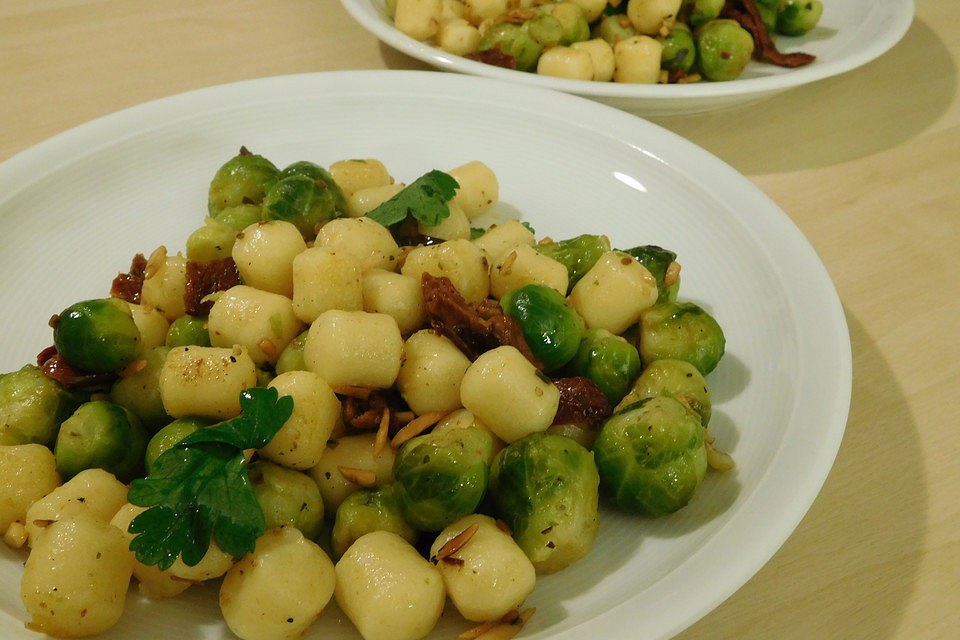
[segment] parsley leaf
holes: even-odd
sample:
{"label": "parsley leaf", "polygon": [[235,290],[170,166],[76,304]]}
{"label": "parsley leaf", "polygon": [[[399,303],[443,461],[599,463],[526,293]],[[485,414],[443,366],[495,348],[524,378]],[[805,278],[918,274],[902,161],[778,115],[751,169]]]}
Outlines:
{"label": "parsley leaf", "polygon": [[439,170],[432,170],[419,178],[366,215],[386,227],[402,222],[410,214],[419,222],[427,226],[435,226],[450,215],[447,201],[454,197],[460,185],[453,177]]}
{"label": "parsley leaf", "polygon": [[481,228],[471,227],[470,232],[471,233],[470,237],[471,241],[480,237],[486,233],[486,229]]}
{"label": "parsley leaf", "polygon": [[534,228],[529,222],[525,221],[521,221],[520,224],[525,228],[535,235],[536,233],[535,229]]}
{"label": "parsley leaf", "polygon": [[132,504],[149,508],[130,523],[129,532],[137,534],[129,546],[139,561],[147,565],[156,565],[162,570],[169,568],[180,555],[187,566],[194,566],[205,556],[213,535],[222,550],[238,558],[254,550],[255,540],[266,531],[265,521],[248,476],[244,449],[264,447],[289,418],[293,409],[293,398],[286,396],[279,398],[276,389],[252,388],[241,392],[240,403],[243,413],[236,418],[196,431],[156,459],[155,472],[146,478],[133,481],[127,498]]}

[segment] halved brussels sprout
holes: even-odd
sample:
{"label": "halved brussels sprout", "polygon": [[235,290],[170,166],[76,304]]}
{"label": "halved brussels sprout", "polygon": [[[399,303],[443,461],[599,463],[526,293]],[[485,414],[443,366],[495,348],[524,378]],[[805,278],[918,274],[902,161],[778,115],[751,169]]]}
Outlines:
{"label": "halved brussels sprout", "polygon": [[706,23],[695,32],[699,67],[704,76],[713,81],[726,81],[738,78],[750,60],[755,46],[753,36],[736,21],[731,19],[717,19]]}
{"label": "halved brussels sprout", "polygon": [[[695,29],[704,24],[719,17],[721,11],[725,4],[725,0],[683,0],[681,11],[682,15],[686,17],[686,21],[690,27]],[[757,5],[761,4],[758,0]]]}
{"label": "halved brussels sprout", "polygon": [[490,474],[490,494],[498,516],[509,526],[517,543],[525,552],[539,573],[552,573],[560,570],[587,554],[594,541],[598,525],[598,473],[593,454],[569,438],[563,436],[538,433],[526,437],[508,446],[495,457]]}
{"label": "halved brussels sprout", "polygon": [[262,211],[265,220],[281,220],[294,224],[304,237],[309,240],[314,238],[320,226],[333,219],[345,215],[342,211],[337,211],[335,194],[329,184],[323,183],[301,174],[294,174],[281,179],[268,191],[263,200]]}
{"label": "halved brussels sprout", "polygon": [[586,376],[600,387],[609,402],[614,405],[624,397],[641,372],[640,357],[635,347],[626,340],[603,329],[589,329],[585,334],[576,354],[566,367],[570,376]]}
{"label": "halved brussels sprout", "polygon": [[603,488],[621,507],[635,513],[656,516],[674,512],[687,504],[705,476],[707,464],[704,428],[695,414],[672,397],[658,396],[628,406],[608,419],[601,428],[593,448]]}
{"label": "halved brussels sprout", "polygon": [[568,304],[565,298],[555,290],[548,286],[537,284],[531,284],[510,291],[501,298],[500,304],[505,314],[515,318],[520,324],[524,337],[532,352],[544,366],[545,371],[553,371],[567,363],[577,352],[584,329],[584,321]]}
{"label": "halved brussels sprout", "polygon": [[248,474],[258,502],[263,512],[267,529],[288,525],[295,527],[307,538],[314,540],[319,536],[323,524],[324,510],[320,492],[316,482],[307,474],[266,461],[259,461],[249,465]]}
{"label": "halved brussels sprout", "polygon": [[657,38],[662,45],[661,62],[661,67],[669,71],[677,71],[690,72],[696,60],[696,49],[692,33],[685,24],[677,22],[667,35]]}
{"label": "halved brussels sprout", "polygon": [[714,318],[700,307],[693,303],[664,302],[656,305],[645,312],[640,322],[639,352],[643,363],[647,364],[660,359],[680,359],[691,363],[705,376],[716,367],[723,355],[725,348],[725,338],[722,330]]}
{"label": "halved brussels sprout", "polygon": [[784,0],[779,6],[776,21],[776,30],[783,35],[792,36],[802,36],[814,28],[822,15],[823,5],[819,0]]}
{"label": "halved brussels sprout", "polygon": [[67,480],[85,469],[100,468],[113,474],[123,482],[128,482],[135,477],[142,465],[147,441],[147,433],[134,414],[119,405],[105,401],[92,401],[83,404],[61,426],[54,449],[58,472]]}
{"label": "halved brussels sprout", "polygon": [[197,346],[210,347],[211,343],[208,328],[208,316],[194,316],[186,315],[178,318],[171,323],[166,336],[165,343],[166,347]]}
{"label": "halved brussels sprout", "polygon": [[264,198],[266,192],[279,178],[279,169],[264,157],[252,154],[243,147],[239,154],[220,167],[211,182],[209,190],[208,207],[209,214],[214,217],[226,208],[246,205],[259,205]]}
{"label": "halved brussels sprout", "polygon": [[637,380],[630,391],[617,406],[617,410],[644,399],[663,395],[676,397],[687,404],[699,417],[704,427],[708,425],[711,415],[711,393],[702,375],[694,365],[682,360],[662,359],[650,363]]}
{"label": "halved brussels sprout", "polygon": [[343,191],[326,169],[312,162],[306,161],[298,161],[284,168],[281,174],[281,179],[295,175],[300,175],[305,176],[313,180],[319,184],[329,189],[333,197],[335,207],[342,215],[346,215],[347,211],[347,203]]}
{"label": "halved brussels sprout", "polygon": [[164,408],[159,389],[159,375],[170,349],[169,347],[156,347],[142,354],[141,358],[145,363],[141,369],[134,373],[119,378],[110,390],[110,399],[133,413],[148,431],[155,432],[172,420]]}
{"label": "halved brussels sprout", "polygon": [[360,489],[344,499],[337,510],[332,532],[332,546],[335,558],[342,556],[354,541],[370,532],[383,530],[393,532],[414,545],[417,541],[418,533],[403,517],[400,502],[400,497],[403,490],[398,482],[370,489]]}
{"label": "halved brussels sprout", "polygon": [[173,447],[186,437],[202,428],[213,424],[212,420],[195,417],[183,417],[175,420],[159,430],[148,442],[144,456],[145,465],[148,473],[153,473],[156,459],[165,452]]}
{"label": "halved brussels sprout", "polygon": [[60,313],[54,329],[54,343],[59,353],[68,364],[83,371],[98,373],[117,371],[133,361],[139,353],[142,340],[141,335],[132,317],[130,307],[125,301],[113,298],[91,300],[75,303]]}
{"label": "halved brussels sprout", "polygon": [[262,210],[260,205],[248,204],[241,204],[243,205],[228,207],[223,209],[213,218],[238,233],[242,231],[249,226],[262,220]]}
{"label": "halved brussels sprout", "polygon": [[68,418],[80,404],[80,398],[64,389],[58,382],[43,375],[39,368],[33,365],[26,365],[17,371],[0,374],[0,446],[8,446],[35,443],[52,446],[62,422]]}
{"label": "halved brussels sprout", "polygon": [[606,236],[585,234],[570,239],[549,243],[539,244],[534,247],[537,251],[563,264],[568,269],[569,283],[568,290],[572,288],[595,264],[602,255],[610,250],[610,242]]}
{"label": "halved brussels sprout", "polygon": [[484,496],[487,487],[489,472],[487,461],[491,454],[492,440],[489,434],[473,426],[437,434],[431,433],[413,438],[400,449],[394,464],[394,473],[403,490],[400,496],[400,504],[404,518],[415,528],[425,531],[438,531],[459,518],[473,512]]}
{"label": "halved brussels sprout", "polygon": [[679,286],[679,271],[671,272],[671,284],[666,283],[667,275],[670,270],[670,265],[676,262],[677,255],[673,252],[655,245],[643,245],[624,251],[638,260],[656,279],[658,291],[658,302],[671,301],[675,300]]}

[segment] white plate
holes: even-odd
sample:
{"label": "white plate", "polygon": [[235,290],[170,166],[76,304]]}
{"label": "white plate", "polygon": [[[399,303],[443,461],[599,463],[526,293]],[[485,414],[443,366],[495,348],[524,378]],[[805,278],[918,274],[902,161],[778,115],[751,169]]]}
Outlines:
{"label": "white plate", "polygon": [[554,78],[497,67],[450,54],[414,39],[397,30],[386,13],[384,0],[341,0],[342,4],[355,19],[384,43],[410,56],[445,70],[494,78],[572,93],[642,115],[670,115],[701,112],[758,100],[782,91],[852,70],[878,57],[899,41],[911,23],[914,12],[913,0],[824,0],[823,15],[817,27],[803,37],[794,38],[778,36],[777,45],[784,52],[803,51],[818,56],[814,63],[794,70],[751,61],[741,77],[734,81],[697,83],[682,85],[629,85]]}
{"label": "white plate", "polygon": [[[484,79],[450,74],[381,71],[331,73],[269,78],[201,90],[156,101],[96,120],[39,144],[0,165],[0,213],[4,304],[0,306],[0,372],[18,368],[51,342],[47,319],[74,301],[107,295],[112,278],[127,267],[131,256],[163,244],[178,249],[205,217],[207,185],[216,169],[243,145],[281,165],[306,158],[326,165],[343,158],[377,157],[399,178],[407,182],[433,168],[448,169],[474,159],[484,160],[499,175],[503,215],[520,211],[542,237],[564,238],[587,232],[607,234],[618,248],[653,242],[676,250],[684,269],[680,295],[710,308],[727,333],[727,355],[708,379],[716,402],[710,429],[740,464],[735,474],[710,474],[692,503],[676,515],[647,521],[604,509],[597,544],[588,557],[562,573],[541,578],[528,604],[538,608],[523,638],[663,638],[677,632],[708,612],[750,578],[788,537],[814,499],[833,462],[843,432],[850,397],[851,353],[843,312],[828,275],[811,246],[783,212],[743,176],[693,144],[640,119],[577,97]],[[146,602],[132,590],[124,619],[105,638],[229,638],[217,610],[215,586],[192,589],[176,601]],[[12,639],[39,637],[23,629],[24,613],[18,593],[22,554],[0,547],[0,636]],[[312,638],[359,638],[333,610],[315,626]],[[433,638],[450,638],[469,626],[448,610]]]}

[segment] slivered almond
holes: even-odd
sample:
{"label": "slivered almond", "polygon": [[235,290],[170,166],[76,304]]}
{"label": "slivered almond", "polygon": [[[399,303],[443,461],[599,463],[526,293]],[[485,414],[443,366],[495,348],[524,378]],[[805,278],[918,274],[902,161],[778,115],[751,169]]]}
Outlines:
{"label": "slivered almond", "polygon": [[505,258],[501,265],[499,265],[498,269],[503,276],[509,275],[512,271],[512,267],[518,257],[516,250],[514,250]]}
{"label": "slivered almond", "polygon": [[406,424],[412,421],[416,416],[412,411],[403,411],[395,413],[395,417],[399,424]]}
{"label": "slivered almond", "polygon": [[391,447],[397,449],[414,437],[418,435],[450,413],[449,411],[443,411],[441,412],[428,412],[412,420],[395,434],[391,442]]}
{"label": "slivered almond", "polygon": [[459,637],[464,640],[474,640],[493,628],[499,623],[495,621],[488,621],[479,625],[460,634]]}
{"label": "slivered almond", "polygon": [[525,624],[535,612],[535,608],[530,608],[519,614],[511,620],[507,621],[502,621],[489,630],[475,637],[473,640],[509,640],[515,637],[522,629]]}
{"label": "slivered almond", "polygon": [[551,237],[547,236],[540,240],[537,244],[541,246],[555,243]]}
{"label": "slivered almond", "polygon": [[18,521],[14,521],[9,526],[3,537],[4,541],[8,547],[16,549],[22,548],[28,539],[28,535],[24,524]]}
{"label": "slivered almond", "polygon": [[167,250],[165,246],[161,245],[151,254],[147,261],[144,271],[144,279],[150,279],[154,277],[163,266],[165,266],[167,255]]}
{"label": "slivered almond", "polygon": [[389,436],[390,416],[390,411],[389,407],[385,407],[376,433],[374,444],[374,456],[378,458],[387,445]]}
{"label": "slivered almond", "polygon": [[665,286],[673,286],[678,280],[681,269],[681,265],[675,261],[672,261],[668,266],[665,272],[664,281]]}
{"label": "slivered almond", "polygon": [[264,337],[258,344],[258,346],[263,353],[271,360],[277,355],[277,349],[274,343],[268,339]]}
{"label": "slivered almond", "polygon": [[337,395],[343,395],[360,399],[366,399],[370,396],[372,389],[366,387],[362,387],[349,385],[341,385],[343,386],[334,387],[333,390]]}
{"label": "slivered almond", "polygon": [[370,470],[347,467],[342,466],[338,466],[338,470],[343,477],[349,481],[362,487],[368,487],[373,486],[376,482],[376,476],[375,472]]}
{"label": "slivered almond", "polygon": [[122,377],[126,377],[131,376],[141,371],[146,367],[147,363],[146,359],[139,359],[131,362],[118,373]]}
{"label": "slivered almond", "polygon": [[508,535],[512,536],[512,532],[510,528],[504,521],[498,519],[494,522],[497,528]]}
{"label": "slivered almond", "polygon": [[479,527],[478,523],[474,523],[458,535],[448,541],[441,547],[436,556],[441,561],[462,549],[476,533]]}

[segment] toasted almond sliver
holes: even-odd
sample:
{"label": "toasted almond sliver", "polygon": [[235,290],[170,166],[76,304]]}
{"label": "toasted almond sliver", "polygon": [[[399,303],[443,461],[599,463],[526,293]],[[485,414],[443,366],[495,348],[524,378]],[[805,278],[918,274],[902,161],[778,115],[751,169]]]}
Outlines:
{"label": "toasted almond sliver", "polygon": [[389,436],[390,416],[390,411],[389,407],[384,407],[382,415],[376,434],[374,444],[374,456],[378,458],[387,445]]}
{"label": "toasted almond sliver", "polygon": [[476,533],[479,527],[478,523],[474,523],[462,532],[445,543],[440,549],[436,555],[438,559],[442,560],[457,552],[466,545],[469,541]]}
{"label": "toasted almond sliver", "polygon": [[400,411],[395,414],[395,418],[399,424],[406,424],[413,420],[417,416],[411,411]]}
{"label": "toasted almond sliver", "polygon": [[706,443],[707,462],[709,467],[718,471],[723,472],[730,471],[736,467],[734,460],[729,454],[713,447],[711,443]]}
{"label": "toasted almond sliver", "polygon": [[144,279],[152,279],[166,263],[167,255],[167,250],[165,246],[161,245],[151,254],[147,261],[144,271]]}
{"label": "toasted almond sliver", "polygon": [[341,466],[337,467],[342,476],[349,481],[362,487],[369,487],[375,485],[376,481],[376,476],[375,472],[370,470],[347,467]]}
{"label": "toasted almond sliver", "polygon": [[23,523],[18,521],[14,521],[9,526],[3,537],[3,540],[8,547],[16,549],[22,548],[28,539],[28,535],[25,527]]}
{"label": "toasted almond sliver", "polygon": [[418,435],[436,423],[450,413],[449,411],[443,411],[441,412],[428,412],[412,420],[396,433],[391,442],[391,446],[396,449],[403,445],[407,441]]}
{"label": "toasted almond sliver", "polygon": [[366,399],[370,396],[372,389],[366,387],[362,387],[349,385],[344,385],[333,388],[334,394],[341,395],[362,399]]}
{"label": "toasted almond sliver", "polygon": [[497,528],[508,535],[512,536],[512,532],[509,526],[503,520],[498,519],[494,522]]}
{"label": "toasted almond sliver", "polygon": [[509,275],[512,271],[512,267],[518,257],[517,251],[514,250],[506,257],[498,269],[503,276]]}
{"label": "toasted almond sliver", "polygon": [[146,359],[139,359],[131,362],[118,373],[122,377],[126,377],[131,376],[141,371],[146,367],[147,363]]}
{"label": "toasted almond sliver", "polygon": [[273,359],[277,354],[277,349],[273,342],[266,338],[264,338],[257,344],[260,349],[269,359]]}
{"label": "toasted almond sliver", "polygon": [[488,631],[499,623],[495,621],[488,621],[479,625],[460,634],[459,638],[466,640],[474,640]]}
{"label": "toasted almond sliver", "polygon": [[673,260],[668,266],[665,272],[664,279],[664,284],[669,287],[675,284],[678,280],[681,269],[681,265]]}
{"label": "toasted almond sliver", "polygon": [[509,640],[515,637],[522,629],[525,624],[533,614],[536,608],[530,608],[519,614],[516,618],[509,622],[501,622],[488,631],[476,637],[474,640]]}

